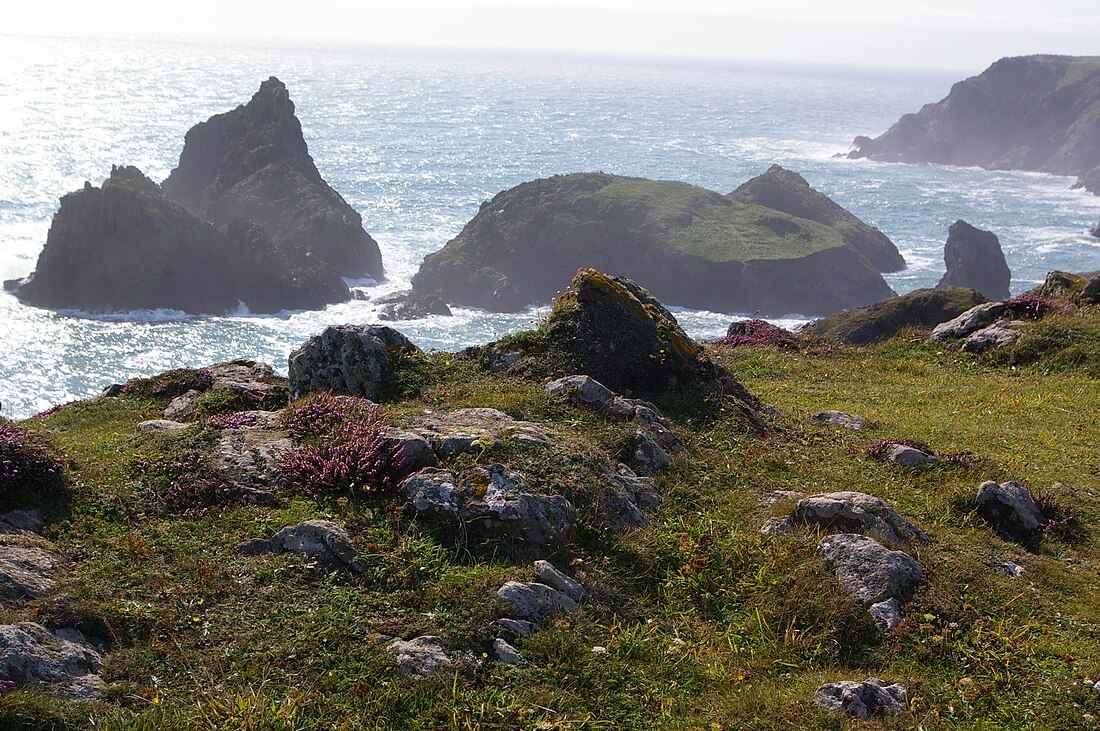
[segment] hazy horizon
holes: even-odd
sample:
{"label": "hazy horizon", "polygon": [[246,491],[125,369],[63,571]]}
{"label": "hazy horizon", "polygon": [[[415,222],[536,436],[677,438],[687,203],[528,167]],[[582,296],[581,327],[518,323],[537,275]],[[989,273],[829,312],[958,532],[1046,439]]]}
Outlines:
{"label": "hazy horizon", "polygon": [[501,0],[415,0],[362,3],[333,0],[305,5],[278,0],[262,4],[203,0],[151,4],[130,0],[95,3],[55,0],[9,12],[6,34],[148,39],[330,42],[459,50],[506,51],[673,60],[739,61],[865,67],[898,67],[979,72],[1000,57],[1031,54],[1096,55],[1095,37],[1100,36],[1100,11],[1092,0],[1058,0],[1039,10],[1028,0],[979,0],[965,4],[940,0],[894,3],[888,9],[869,0],[834,3],[782,0],[751,6],[714,0],[684,0],[673,5],[652,0],[594,0],[590,1]]}

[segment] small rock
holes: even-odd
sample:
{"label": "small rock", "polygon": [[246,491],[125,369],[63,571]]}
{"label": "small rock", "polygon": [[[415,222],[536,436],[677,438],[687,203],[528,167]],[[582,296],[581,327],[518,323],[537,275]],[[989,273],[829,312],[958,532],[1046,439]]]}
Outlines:
{"label": "small rock", "polygon": [[201,395],[199,390],[191,389],[183,394],[173,399],[163,413],[164,419],[177,420],[186,416],[191,409],[191,405],[195,398]]}
{"label": "small rock", "polygon": [[575,602],[579,603],[586,597],[587,591],[577,582],[564,574],[547,561],[543,560],[538,560],[533,563],[538,581],[549,586],[566,595]]}
{"label": "small rock", "polygon": [[835,572],[840,583],[855,599],[868,606],[894,598],[902,598],[918,584],[923,571],[916,561],[902,551],[890,550],[871,538],[856,534],[827,535],[818,543],[818,549],[827,563]]}
{"label": "small rock", "polygon": [[1016,320],[1002,320],[969,335],[963,342],[961,347],[965,352],[978,353],[993,350],[1013,344],[1021,337],[1021,332],[1017,329],[1027,323]]}
{"label": "small rock", "polygon": [[776,490],[759,500],[766,507],[771,508],[784,502],[795,501],[805,497],[805,493],[796,491],[780,490]]}
{"label": "small rock", "polygon": [[933,456],[913,447],[903,444],[891,444],[886,451],[884,460],[888,463],[906,467],[915,467],[934,463],[938,460]]}
{"label": "small rock", "polygon": [[628,451],[631,456],[631,460],[637,468],[637,474],[644,476],[651,476],[664,469],[670,464],[670,458],[667,452],[648,434],[642,430],[638,430],[628,445]]}
{"label": "small rock", "polygon": [[49,591],[54,585],[54,578],[58,570],[58,559],[54,554],[39,547],[12,545],[6,544],[0,545],[0,604],[12,606],[42,595]]}
{"label": "small rock", "polygon": [[994,481],[985,481],[979,488],[976,499],[977,510],[980,515],[987,520],[1002,537],[1015,541],[1026,541],[1037,536],[1041,530],[1044,521],[1044,517],[1027,487],[1017,482],[1007,482],[1000,485]]}
{"label": "small rock", "polygon": [[789,517],[774,517],[767,520],[760,529],[760,532],[765,535],[780,536],[791,535],[793,530],[793,520]]}
{"label": "small rock", "polygon": [[421,636],[408,641],[394,640],[387,644],[386,649],[394,656],[397,669],[404,674],[422,678],[434,675],[438,670],[455,668],[467,670],[478,666],[478,661],[471,653],[446,649],[445,638],[437,636]]}
{"label": "small rock", "polygon": [[156,419],[141,422],[137,424],[136,429],[137,433],[155,433],[168,434],[178,432],[187,429],[190,425],[185,423],[164,419]]}
{"label": "small rock", "polygon": [[938,325],[934,328],[929,336],[931,340],[937,341],[956,340],[967,336],[976,331],[988,326],[1003,317],[1006,311],[1006,307],[1003,302],[987,302],[975,306],[952,319]]}
{"label": "small rock", "polygon": [[525,637],[534,635],[539,630],[538,625],[530,621],[507,618],[502,618],[495,621],[494,624],[504,630],[519,636]]}
{"label": "small rock", "polygon": [[113,383],[115,384],[110,384],[102,389],[100,393],[100,398],[114,398],[122,395],[124,391],[124,384]]}
{"label": "small rock", "polygon": [[1007,576],[1014,578],[1021,576],[1027,573],[1026,569],[1022,566],[1012,561],[1003,561],[996,564],[996,568]]}
{"label": "small rock", "polygon": [[445,522],[457,522],[466,530],[485,535],[507,537],[532,545],[564,544],[576,520],[576,510],[564,497],[557,495],[545,496],[535,495],[523,489],[521,476],[500,464],[469,469],[459,479],[449,471],[429,468],[411,476],[398,486],[409,501],[411,509],[424,519]]}
{"label": "small rock", "polygon": [[930,538],[921,528],[902,516],[888,503],[882,499],[858,492],[845,491],[833,493],[824,493],[810,496],[798,501],[792,516],[795,522],[815,525],[830,530],[848,533],[873,533],[890,542],[927,542]]}
{"label": "small rock", "polygon": [[386,447],[398,454],[402,472],[411,473],[425,468],[438,466],[439,462],[428,441],[424,436],[410,431],[392,429],[387,432],[385,439]]}
{"label": "small rock", "polygon": [[901,620],[900,606],[896,598],[891,597],[890,599],[871,605],[868,610],[874,622],[882,632],[887,633],[895,629]]}
{"label": "small rock", "polygon": [[364,570],[357,558],[357,552],[351,544],[350,536],[342,525],[326,520],[309,520],[296,525],[283,528],[269,540],[255,540],[244,543],[239,549],[244,553],[250,555],[269,552],[274,553],[288,552],[302,554],[335,565],[343,565],[358,574]]}
{"label": "small rock", "polygon": [[512,605],[517,618],[538,622],[547,617],[560,612],[574,612],[577,608],[577,603],[567,595],[547,585],[536,582],[524,583],[509,581],[500,587],[496,593],[497,598]]}
{"label": "small rock", "polygon": [[599,408],[616,395],[612,391],[594,379],[586,375],[572,375],[550,382],[544,387],[544,391],[552,398],[575,405],[583,404]]}
{"label": "small rock", "polygon": [[493,642],[493,651],[498,660],[506,664],[519,666],[521,667],[529,665],[528,661],[521,655],[517,649],[501,638],[496,638]]}
{"label": "small rock", "polygon": [[615,470],[603,468],[604,482],[596,489],[597,494],[602,494],[597,501],[599,514],[605,523],[613,530],[626,530],[643,527],[650,522],[646,512],[659,506],[661,501],[656,484],[650,477],[639,477],[624,464],[619,464]]}
{"label": "small rock", "polygon": [[842,713],[860,720],[904,713],[907,705],[907,689],[899,684],[889,684],[873,677],[861,682],[845,681],[823,685],[816,692],[813,699],[815,704],[824,708]]}
{"label": "small rock", "polygon": [[[24,510],[18,509],[9,511],[2,516],[2,522],[13,529],[35,533],[40,532],[45,526],[45,522],[40,512],[36,510]],[[0,527],[0,533],[7,532],[2,525]]]}
{"label": "small rock", "polygon": [[853,415],[838,411],[823,411],[811,415],[813,420],[838,426],[852,430],[862,430],[866,422],[865,418],[857,415]]}
{"label": "small rock", "polygon": [[62,629],[51,631],[38,623],[22,622],[16,624],[0,626],[0,677],[65,698],[80,699],[96,698],[101,692],[105,684],[98,674],[102,663],[101,650],[88,641],[83,634],[74,629]]}

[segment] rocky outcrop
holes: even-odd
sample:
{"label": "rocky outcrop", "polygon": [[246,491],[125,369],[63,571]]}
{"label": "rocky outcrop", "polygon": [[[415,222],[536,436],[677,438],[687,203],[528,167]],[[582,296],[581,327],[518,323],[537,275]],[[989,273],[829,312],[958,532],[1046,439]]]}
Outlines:
{"label": "rocky outcrop", "polygon": [[579,267],[590,267],[636,280],[667,303],[722,312],[826,314],[875,302],[893,295],[877,270],[833,229],[815,221],[739,201],[685,183],[627,178],[598,173],[566,175],[527,183],[497,195],[441,250],[428,256],[413,279],[414,293],[440,295],[445,301],[500,311],[517,311],[530,304],[551,301]]}
{"label": "rocky outcrop", "polygon": [[164,193],[191,211],[220,226],[242,218],[256,222],[282,251],[293,251],[331,266],[342,276],[382,278],[384,273],[378,245],[362,228],[361,216],[323,180],[310,155],[286,87],[273,76],[263,83],[249,103],[196,125],[187,133],[178,166],[163,183]]}
{"label": "rocky outcrop", "polygon": [[733,200],[748,204],[754,204],[825,225],[837,231],[846,243],[861,254],[881,272],[896,272],[905,268],[905,261],[891,240],[878,229],[867,224],[823,194],[811,187],[801,175],[773,164],[766,172],[744,183],[727,196]]}
{"label": "rocky outcrop", "polygon": [[357,559],[357,552],[352,545],[349,534],[343,526],[328,520],[310,520],[291,526],[286,526],[269,539],[255,539],[242,544],[241,551],[249,555],[257,555],[263,553],[296,553],[337,566],[343,566],[355,573],[362,573],[363,567]]}
{"label": "rocky outcrop", "polygon": [[936,287],[961,287],[973,289],[992,300],[1004,300],[1010,296],[1009,286],[1011,275],[996,235],[991,232],[977,229],[961,219],[950,226],[944,253],[946,272]]}
{"label": "rocky outcrop", "polygon": [[477,668],[480,664],[477,658],[468,651],[448,649],[446,637],[425,635],[406,641],[394,639],[386,645],[386,649],[394,658],[395,666],[400,673],[420,679],[429,677],[442,670],[468,672]]}
{"label": "rocky outcrop", "polygon": [[988,299],[973,289],[960,288],[919,289],[902,296],[888,299],[870,306],[858,308],[824,318],[804,326],[798,333],[802,336],[822,337],[852,345],[864,345],[888,340],[906,328],[927,329],[951,319]]}
{"label": "rocky outcrop", "polygon": [[1007,309],[1003,302],[989,302],[976,305],[957,316],[949,320],[942,322],[933,329],[929,337],[933,341],[943,341],[956,340],[967,336],[994,323],[1004,315]]}
{"label": "rocky outcrop", "polygon": [[[672,314],[647,291],[628,279],[610,276],[591,269],[582,269],[573,279],[570,289],[560,296],[540,330],[513,336],[510,347],[520,347],[521,355],[503,373],[529,373],[557,377],[572,374],[586,374],[613,392],[646,395],[664,394],[677,389],[715,395],[729,395],[740,401],[749,412],[759,409],[759,402],[737,381],[729,370],[709,357],[702,347],[686,335]],[[499,346],[489,345],[484,357],[491,358]]]}
{"label": "rocky outcrop", "polygon": [[818,550],[826,562],[835,572],[841,586],[859,602],[869,606],[894,599],[899,601],[914,589],[921,578],[922,570],[918,563],[904,552],[889,549],[873,539],[857,534],[839,534],[826,536],[819,541]]}
{"label": "rocky outcrop", "polygon": [[551,446],[552,434],[546,427],[532,422],[517,420],[498,410],[489,408],[466,408],[442,412],[424,413],[416,419],[414,431],[426,440],[437,456],[452,456],[463,453],[481,451],[500,444],[506,439],[538,447]]}
{"label": "rocky outcrop", "polygon": [[446,303],[438,296],[433,294],[421,295],[415,295],[407,291],[382,296],[375,300],[376,304],[385,305],[378,316],[380,320],[387,321],[420,319],[432,316],[452,316],[452,312]]}
{"label": "rocky outcrop", "polygon": [[17,297],[30,305],[55,309],[76,309],[97,312],[164,308],[193,313],[222,314],[245,306],[254,313],[270,313],[285,310],[317,309],[351,299],[347,286],[330,266],[278,249],[258,225],[236,220],[221,231],[168,199],[158,186],[133,167],[115,167],[100,189],[85,183],[85,189],[63,196],[33,275],[11,286]]}
{"label": "rocky outcrop", "polygon": [[1000,59],[979,75],[954,84],[948,96],[914,114],[906,114],[879,138],[858,137],[850,157],[913,163],[927,162],[999,169],[1017,169],[1078,176],[1078,185],[1100,194],[1100,147],[1095,143],[1100,133],[1100,57],[1036,55]]}
{"label": "rocky outcrop", "polygon": [[340,395],[351,395],[376,400],[382,397],[392,382],[395,357],[416,355],[420,350],[403,335],[394,329],[384,326],[362,325],[337,325],[326,328],[320,336],[314,336],[289,355],[289,389],[296,398],[314,391],[327,391]]}
{"label": "rocky outcrop", "polygon": [[1009,540],[1025,542],[1037,537],[1045,522],[1044,517],[1032,494],[1025,485],[1012,481],[1000,484],[990,480],[981,484],[976,499],[976,505],[979,515],[986,519],[1001,536]]}
{"label": "rocky outcrop", "polygon": [[870,532],[892,542],[927,542],[930,538],[921,528],[902,516],[888,503],[880,498],[858,492],[841,492],[817,494],[802,499],[798,502],[793,513],[793,518],[797,523],[813,525],[826,530],[842,532]]}

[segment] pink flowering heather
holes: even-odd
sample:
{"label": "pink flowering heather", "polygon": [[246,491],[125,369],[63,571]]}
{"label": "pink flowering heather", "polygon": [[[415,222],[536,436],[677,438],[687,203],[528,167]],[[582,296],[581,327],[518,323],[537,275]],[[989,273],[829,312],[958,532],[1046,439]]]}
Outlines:
{"label": "pink flowering heather", "polygon": [[137,464],[137,473],[155,490],[158,507],[165,515],[188,518],[201,517],[212,511],[223,511],[243,502],[243,495],[238,488],[220,479],[204,454],[195,450],[188,450],[181,454],[166,456],[150,461],[143,461]]}
{"label": "pink flowering heather", "polygon": [[726,336],[718,340],[717,344],[729,347],[756,345],[770,346],[790,350],[800,350],[798,337],[789,331],[760,319],[752,319],[746,321],[732,323]]}
{"label": "pink flowering heather", "polygon": [[886,455],[890,447],[894,445],[900,445],[907,446],[932,456],[936,455],[928,445],[916,440],[904,439],[887,439],[874,443],[866,449],[866,455],[877,460],[882,461],[886,459]]}
{"label": "pink flowering heather", "polygon": [[60,479],[63,465],[60,459],[55,456],[52,443],[46,438],[5,420],[0,420],[0,494],[21,489],[38,489],[55,485]]}
{"label": "pink flowering heather", "polygon": [[1024,317],[1034,319],[1040,319],[1060,308],[1057,304],[1045,298],[1031,295],[1022,295],[1005,301],[1004,304],[1008,313],[1015,317]]}
{"label": "pink flowering heather", "polygon": [[259,417],[255,412],[249,411],[244,411],[227,414],[218,414],[209,418],[209,425],[214,428],[221,429],[240,429],[254,426],[258,423]]}
{"label": "pink flowering heather", "polygon": [[384,491],[393,487],[393,476],[401,464],[399,454],[385,442],[387,427],[376,404],[358,397],[336,397],[327,393],[315,393],[300,406],[284,415],[284,426],[299,446],[281,457],[279,467],[281,476],[287,485],[312,495],[350,490],[363,491]]}

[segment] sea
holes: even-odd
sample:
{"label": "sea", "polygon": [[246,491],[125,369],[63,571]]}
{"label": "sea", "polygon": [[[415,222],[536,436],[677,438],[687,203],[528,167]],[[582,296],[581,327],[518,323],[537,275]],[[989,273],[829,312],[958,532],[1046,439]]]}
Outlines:
{"label": "sea", "polygon": [[[903,114],[945,97],[953,82],[983,70],[931,71],[496,53],[313,43],[52,38],[0,35],[0,279],[20,278],[33,271],[61,195],[104,180],[113,165],[134,165],[161,182],[177,164],[186,131],[197,123],[246,102],[266,78],[276,76],[287,85],[312,155],[324,178],[355,208],[382,249],[387,279],[348,282],[371,298],[407,287],[422,258],[455,237],[485,199],[520,183],[557,174],[592,171],[688,182],[725,193],[776,163],[802,174],[810,184],[891,237],[907,261],[906,270],[885,277],[898,294],[935,284],[944,271],[943,246],[949,225],[959,218],[998,234],[1012,273],[1012,293],[1025,292],[1052,270],[1100,270],[1100,241],[1087,233],[1100,219],[1100,197],[1072,188],[1073,178],[944,166],[888,164],[842,158],[857,135],[879,135]],[[330,324],[377,322],[379,307],[369,300],[333,305],[322,311],[253,315],[244,307],[223,316],[189,316],[171,310],[112,313],[58,312],[30,308],[3,292],[0,296],[0,400],[4,417],[23,419],[53,405],[96,395],[108,384],[177,367],[196,367],[236,358],[259,359],[285,374],[289,352]],[[455,307],[453,316],[391,323],[424,349],[455,350],[532,326],[547,309],[535,306],[515,315]],[[723,335],[730,321],[753,313],[696,312],[668,303],[691,336],[708,339]],[[808,320],[798,312],[774,321],[793,328]]]}

